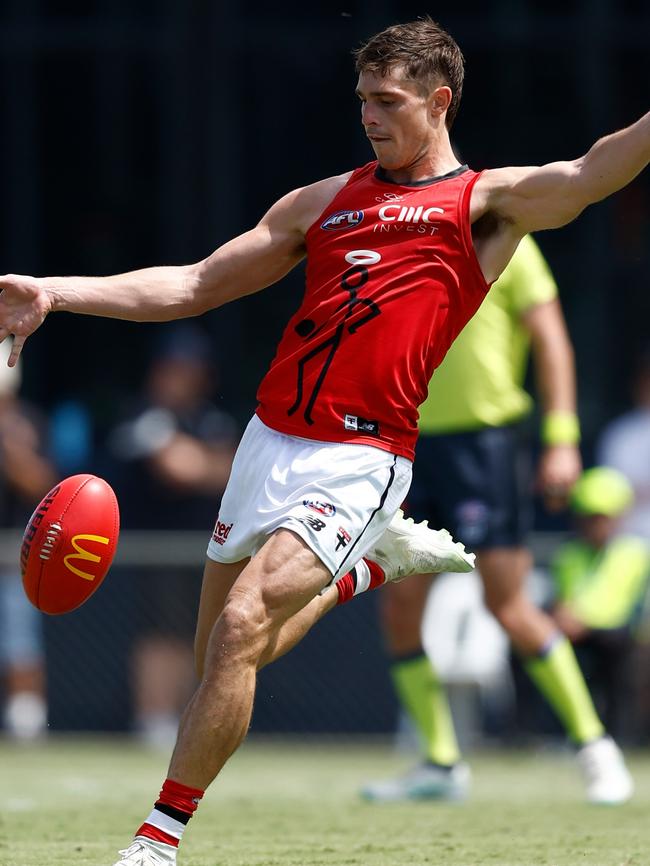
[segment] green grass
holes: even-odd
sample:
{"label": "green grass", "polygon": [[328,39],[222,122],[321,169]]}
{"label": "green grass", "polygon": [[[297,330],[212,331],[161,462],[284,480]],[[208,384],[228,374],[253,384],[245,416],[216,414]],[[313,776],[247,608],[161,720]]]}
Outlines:
{"label": "green grass", "polygon": [[[576,768],[568,756],[497,753],[472,756],[474,782],[472,798],[463,805],[422,803],[379,806],[361,803],[356,797],[359,782],[401,769],[406,760],[379,746],[284,743],[248,743],[235,757],[207,795],[189,829],[179,857],[179,866],[430,866],[481,866],[646,866],[650,847],[650,755],[636,755],[630,760],[639,791],[632,803],[614,809],[584,805]],[[62,739],[26,749],[0,742],[0,866],[110,866],[150,808],[165,772],[166,756],[144,751],[128,741]]]}

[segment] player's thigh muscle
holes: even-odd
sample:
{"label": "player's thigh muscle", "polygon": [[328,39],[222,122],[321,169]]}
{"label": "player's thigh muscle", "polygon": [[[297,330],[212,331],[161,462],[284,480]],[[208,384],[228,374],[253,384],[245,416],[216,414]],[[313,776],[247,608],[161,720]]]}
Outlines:
{"label": "player's thigh muscle", "polygon": [[[201,674],[205,663],[210,669],[210,652],[211,640],[222,648],[224,639],[244,635],[246,653],[260,654],[269,649],[277,639],[279,630],[286,621],[308,604],[331,579],[331,573],[302,538],[290,530],[281,528],[271,535],[258,553],[250,560],[228,565],[207,561],[196,640],[197,666]],[[236,652],[234,645],[230,651]]]}
{"label": "player's thigh muscle", "polygon": [[201,592],[195,639],[195,661],[198,673],[202,672],[208,640],[214,626],[223,609],[227,596],[236,580],[249,561],[245,559],[235,563],[219,563],[206,558]]}
{"label": "player's thigh muscle", "polygon": [[280,626],[312,600],[331,581],[331,573],[303,538],[290,529],[280,528],[271,534],[259,552],[254,556],[236,579],[226,601],[226,606],[234,604],[244,609],[250,609],[252,616],[263,618],[263,625],[271,630]]}

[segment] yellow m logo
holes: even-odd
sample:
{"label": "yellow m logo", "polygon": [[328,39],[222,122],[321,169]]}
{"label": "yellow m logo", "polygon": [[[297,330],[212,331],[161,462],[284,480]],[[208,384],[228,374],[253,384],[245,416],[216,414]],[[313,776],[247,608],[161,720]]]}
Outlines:
{"label": "yellow m logo", "polygon": [[70,564],[70,560],[79,560],[96,563],[101,562],[101,556],[94,554],[83,549],[78,543],[80,541],[91,541],[106,545],[109,545],[109,538],[101,536],[89,534],[81,534],[74,536],[71,540],[71,544],[77,552],[69,554],[64,557],[64,564],[71,572],[84,579],[91,581],[95,579],[96,575],[83,571],[75,566]]}

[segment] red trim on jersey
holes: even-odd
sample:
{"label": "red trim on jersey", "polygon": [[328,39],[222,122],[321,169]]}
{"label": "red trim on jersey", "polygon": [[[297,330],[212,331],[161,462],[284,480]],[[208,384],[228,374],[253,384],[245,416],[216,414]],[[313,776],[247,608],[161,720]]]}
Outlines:
{"label": "red trim on jersey", "polygon": [[465,187],[459,200],[459,223],[466,252],[469,259],[473,262],[475,271],[479,279],[484,282],[487,292],[493,283],[487,283],[483,274],[473,242],[471,230],[470,214],[471,194],[476,183],[483,174],[482,171],[474,174]]}

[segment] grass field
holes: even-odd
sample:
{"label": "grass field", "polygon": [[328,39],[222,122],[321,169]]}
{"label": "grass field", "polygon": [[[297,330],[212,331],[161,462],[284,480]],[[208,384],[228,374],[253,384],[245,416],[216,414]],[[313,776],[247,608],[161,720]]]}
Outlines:
{"label": "grass field", "polygon": [[[238,753],[206,797],[183,842],[179,866],[415,866],[438,864],[453,866],[646,866],[650,860],[650,755],[636,755],[630,759],[639,790],[633,802],[620,808],[591,807],[581,802],[582,792],[573,761],[565,755],[495,754],[473,755],[474,784],[472,798],[463,805],[422,803],[378,806],[359,802],[356,791],[360,781],[403,768],[405,759],[380,746],[309,745],[284,741],[279,744],[250,742]],[[61,739],[27,749],[0,742],[0,866],[112,866],[118,848],[125,847],[136,827],[147,814],[164,773],[166,757],[140,749],[130,741]]]}

